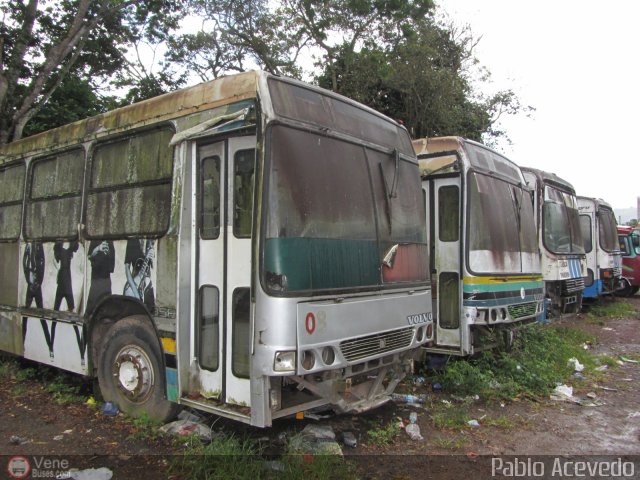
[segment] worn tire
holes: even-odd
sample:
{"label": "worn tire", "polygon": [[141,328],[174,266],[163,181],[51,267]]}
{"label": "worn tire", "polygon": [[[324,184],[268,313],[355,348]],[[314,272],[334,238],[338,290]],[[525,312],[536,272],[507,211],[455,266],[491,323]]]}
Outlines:
{"label": "worn tire", "polygon": [[109,329],[102,345],[98,360],[98,380],[103,398],[116,404],[120,410],[129,415],[135,417],[145,414],[155,421],[164,422],[174,417],[179,407],[166,399],[166,389],[165,374],[161,359],[161,351],[155,331],[144,317],[128,317],[118,322]]}

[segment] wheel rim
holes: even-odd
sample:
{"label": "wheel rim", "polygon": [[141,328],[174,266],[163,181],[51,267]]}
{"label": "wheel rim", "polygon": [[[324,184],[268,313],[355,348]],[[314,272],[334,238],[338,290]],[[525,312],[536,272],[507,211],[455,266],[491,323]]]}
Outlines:
{"label": "wheel rim", "polygon": [[149,357],[144,350],[135,345],[127,345],[118,352],[113,367],[113,376],[120,391],[131,401],[135,403],[142,403],[147,399],[151,392],[154,382],[154,375],[153,366]]}

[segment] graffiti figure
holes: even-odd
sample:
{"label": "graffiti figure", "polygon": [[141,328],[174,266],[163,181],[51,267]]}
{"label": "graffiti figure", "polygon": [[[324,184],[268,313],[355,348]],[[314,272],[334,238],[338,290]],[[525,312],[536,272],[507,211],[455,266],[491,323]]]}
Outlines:
{"label": "graffiti figure", "polygon": [[129,239],[127,244],[125,256],[125,272],[127,279],[123,292],[124,295],[136,298],[144,303],[151,312],[155,306],[154,292],[151,277],[151,270],[153,267],[153,261],[155,257],[154,244],[154,240],[133,239]]}
{"label": "graffiti figure", "polygon": [[45,264],[44,250],[41,242],[30,242],[26,244],[23,259],[23,270],[27,284],[27,289],[25,303],[25,307],[29,308],[34,300],[38,308],[43,308],[42,293],[41,288],[44,276]]}
{"label": "graffiti figure", "polygon": [[57,278],[57,287],[54,305],[54,310],[60,310],[62,299],[65,299],[68,311],[73,311],[75,307],[72,284],[71,265],[71,261],[75,252],[77,252],[79,245],[77,241],[71,241],[66,249],[63,242],[57,241],[54,245],[54,255],[55,261],[59,263],[59,268]]}

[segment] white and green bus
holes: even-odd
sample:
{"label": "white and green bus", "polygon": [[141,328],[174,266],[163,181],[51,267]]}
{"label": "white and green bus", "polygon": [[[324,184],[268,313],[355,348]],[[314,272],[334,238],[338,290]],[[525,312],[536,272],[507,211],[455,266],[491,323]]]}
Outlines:
{"label": "white and green bus", "polygon": [[406,129],[372,110],[338,95],[296,81],[251,71],[181,90],[0,146],[0,350],[97,379],[104,397],[132,416],[144,412],[156,419],[169,419],[180,403],[258,426],[270,426],[273,420],[324,405],[342,412],[359,412],[385,403],[422,345],[432,339],[431,299],[424,206],[416,158]]}

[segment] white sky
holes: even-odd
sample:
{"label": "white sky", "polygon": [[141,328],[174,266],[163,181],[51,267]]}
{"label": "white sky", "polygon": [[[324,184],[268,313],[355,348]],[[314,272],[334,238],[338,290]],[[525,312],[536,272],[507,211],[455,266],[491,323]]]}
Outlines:
{"label": "white sky", "polygon": [[493,89],[511,88],[517,93],[523,103],[537,108],[530,119],[523,116],[507,118],[501,123],[513,143],[500,145],[507,156],[521,166],[529,166],[552,172],[572,183],[579,195],[602,198],[617,208],[636,207],[636,197],[640,195],[640,172],[639,149],[636,143],[640,122],[640,2],[629,0],[592,1],[564,0],[435,0],[456,24],[469,24],[475,36],[483,37],[475,50],[477,59],[492,72]]}

